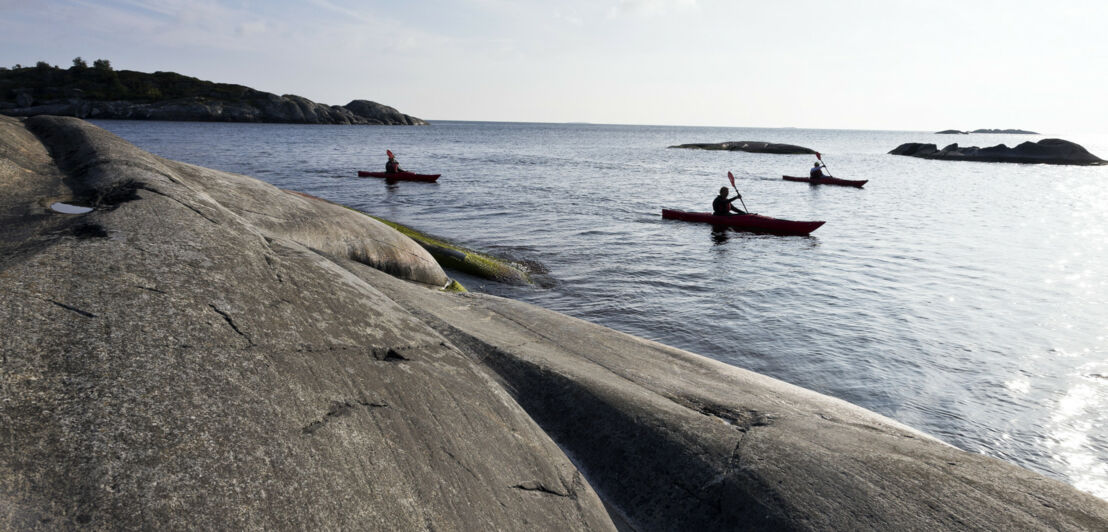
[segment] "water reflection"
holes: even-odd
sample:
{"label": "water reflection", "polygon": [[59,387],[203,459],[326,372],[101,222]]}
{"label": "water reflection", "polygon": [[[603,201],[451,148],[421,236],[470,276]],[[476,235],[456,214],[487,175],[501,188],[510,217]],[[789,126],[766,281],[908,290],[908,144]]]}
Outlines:
{"label": "water reflection", "polygon": [[717,246],[722,245],[728,242],[730,229],[727,226],[713,225],[711,235],[713,245]]}

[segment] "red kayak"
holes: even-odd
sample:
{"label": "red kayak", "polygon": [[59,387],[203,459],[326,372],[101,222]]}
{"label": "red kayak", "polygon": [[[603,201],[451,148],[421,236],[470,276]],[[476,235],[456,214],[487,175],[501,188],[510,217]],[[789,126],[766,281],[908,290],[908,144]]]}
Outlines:
{"label": "red kayak", "polygon": [[774,218],[755,214],[720,216],[705,212],[687,212],[678,210],[662,209],[662,219],[671,219],[695,222],[710,223],[714,225],[731,227],[739,230],[787,235],[807,235],[823,225],[825,221],[793,221]]}
{"label": "red kayak", "polygon": [[418,181],[425,182],[433,182],[437,180],[441,174],[419,174],[408,172],[389,173],[387,172],[376,172],[358,171],[357,174],[360,177],[372,177],[396,180]]}
{"label": "red kayak", "polygon": [[869,180],[847,180],[830,177],[819,178],[814,180],[809,177],[782,176],[785,181],[806,182],[813,184],[823,184],[847,186],[862,188]]}

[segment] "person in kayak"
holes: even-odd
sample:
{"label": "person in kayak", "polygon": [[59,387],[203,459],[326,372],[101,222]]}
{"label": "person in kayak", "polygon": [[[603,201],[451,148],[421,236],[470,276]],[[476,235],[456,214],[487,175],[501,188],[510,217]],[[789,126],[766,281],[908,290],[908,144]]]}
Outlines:
{"label": "person in kayak", "polygon": [[386,173],[399,173],[404,171],[399,166],[399,164],[391,150],[386,150],[388,158],[385,168]]}
{"label": "person in kayak", "polygon": [[822,171],[823,166],[818,160],[811,169],[810,172],[810,179],[822,179],[829,176],[824,175]]}
{"label": "person in kayak", "polygon": [[741,199],[741,195],[736,190],[736,196],[732,198],[727,198],[729,190],[727,187],[722,187],[718,196],[713,201],[713,214],[719,216],[728,216],[736,214],[744,215],[748,213],[732,205],[732,202],[737,199]]}

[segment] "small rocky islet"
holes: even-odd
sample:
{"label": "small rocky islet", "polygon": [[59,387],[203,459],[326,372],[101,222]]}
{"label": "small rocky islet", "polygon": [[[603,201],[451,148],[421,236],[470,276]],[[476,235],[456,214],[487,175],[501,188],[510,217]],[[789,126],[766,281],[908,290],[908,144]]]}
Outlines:
{"label": "small rocky islet", "polygon": [[966,131],[953,129],[949,129],[936,132],[935,134],[960,134],[967,135],[972,133],[975,134],[1010,134],[1033,135],[1038,135],[1039,133],[1032,131],[1017,129],[978,129],[970,131]]}
{"label": "small rocky islet", "polygon": [[[860,407],[755,373],[518,301],[482,294],[443,291],[451,279],[424,247],[371,216],[246,177],[157,157],[82,119],[46,116],[19,119],[0,116],[0,327],[10,334],[0,335],[0,433],[8,450],[0,455],[0,529],[267,529],[650,530],[1103,529],[1108,520],[1108,503],[1057,480],[994,458],[967,452]],[[48,208],[57,202],[89,207],[87,212],[65,213]]]}
{"label": "small rocky islet", "polygon": [[717,143],[694,143],[668,146],[672,149],[691,149],[725,151],[740,151],[754,153],[783,154],[814,154],[818,152],[809,148],[789,144],[775,143],[760,141],[729,141]]}
{"label": "small rocky islet", "polygon": [[940,149],[934,143],[905,143],[890,151],[889,154],[939,160],[1036,164],[1077,165],[1091,166],[1108,164],[1108,162],[1092,154],[1085,148],[1075,143],[1061,139],[1043,139],[1036,142],[1024,142],[1012,148],[1004,144],[983,148],[975,146],[961,148],[956,142]]}

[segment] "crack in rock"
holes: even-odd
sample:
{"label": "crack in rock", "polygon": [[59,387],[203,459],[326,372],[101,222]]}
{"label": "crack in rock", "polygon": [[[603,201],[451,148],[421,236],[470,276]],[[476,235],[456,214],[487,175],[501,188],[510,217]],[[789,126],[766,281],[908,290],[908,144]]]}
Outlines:
{"label": "crack in rock", "polygon": [[197,214],[203,218],[216,225],[220,225],[220,222],[212,218],[201,211],[197,208],[182,201],[181,200],[161,191],[140,182],[135,188],[146,190],[164,197],[181,205]]}
{"label": "crack in rock", "polygon": [[562,497],[569,497],[569,494],[564,490],[551,489],[541,482],[536,480],[529,480],[510,486],[511,488],[518,489],[525,491],[532,491]]}
{"label": "crack in rock", "polygon": [[[265,254],[263,257],[267,265],[272,271],[275,277],[279,283],[283,284],[284,280],[279,270],[278,260],[274,257],[269,254]],[[267,238],[267,247],[269,247],[269,241]]]}
{"label": "crack in rock", "polygon": [[89,318],[97,318],[98,316],[94,314],[66,304],[57,301],[52,299],[43,299],[55,305],[83,316]]}
{"label": "crack in rock", "polygon": [[251,338],[239,329],[230,315],[220,309],[213,304],[209,304],[209,307],[222,316],[231,328],[248,342],[249,346],[253,346],[255,345]]}
{"label": "crack in rock", "polygon": [[384,402],[377,402],[361,400],[357,400],[353,402],[347,401],[333,401],[329,409],[321,419],[314,421],[302,428],[301,432],[305,435],[309,435],[313,434],[334,419],[350,415],[359,406],[367,408],[385,408],[391,406]]}
{"label": "crack in rock", "polygon": [[680,397],[675,400],[681,404],[705,415],[717,418],[743,432],[749,431],[752,427],[770,426],[774,420],[773,415],[751,409],[736,409],[716,404],[706,403],[697,399],[685,397]]}

